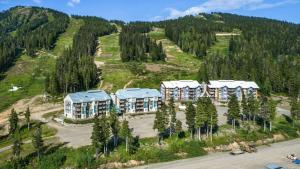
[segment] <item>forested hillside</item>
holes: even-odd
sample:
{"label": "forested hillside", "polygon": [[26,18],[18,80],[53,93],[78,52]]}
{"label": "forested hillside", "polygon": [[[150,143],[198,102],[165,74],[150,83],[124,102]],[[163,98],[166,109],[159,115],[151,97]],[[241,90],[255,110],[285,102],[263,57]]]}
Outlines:
{"label": "forested hillside", "polygon": [[65,14],[51,9],[38,8],[34,7],[16,7],[6,11],[2,12],[0,15],[0,66],[0,73],[8,69],[19,55],[21,51],[25,51],[29,55],[34,55],[37,49],[52,49],[54,44],[59,34],[65,31],[69,21],[69,17]]}
{"label": "forested hillside", "polygon": [[261,91],[265,94],[270,94],[271,91],[278,92],[284,92],[293,95],[298,95],[300,88],[300,76],[299,72],[300,68],[300,25],[268,19],[262,18],[240,16],[231,14],[224,14],[220,13],[219,16],[225,29],[238,29],[242,32],[240,36],[235,36],[231,38],[229,45],[229,52],[226,56],[221,53],[214,53],[207,57],[204,57],[204,63],[199,72],[201,79],[199,80],[218,79],[232,79],[255,80],[261,87]]}
{"label": "forested hillside", "polygon": [[[268,95],[271,91],[276,92],[283,92],[292,95],[298,95],[300,88],[300,75],[298,72],[300,68],[300,25],[270,19],[254,17],[248,17],[230,14],[220,13],[214,13],[210,14],[200,14],[196,16],[188,16],[172,20],[163,21],[151,24],[165,29],[166,36],[180,47],[184,51],[202,58],[204,62],[200,68],[198,81],[207,81],[210,79],[225,79],[254,80],[259,84],[263,93]],[[231,33],[237,31],[239,36],[232,36],[228,45],[229,53],[217,52],[207,54],[208,49],[216,43],[216,39],[215,34],[219,32],[227,32]]]}
{"label": "forested hillside", "polygon": [[162,45],[161,43],[158,44],[154,41],[149,38],[146,33],[150,31],[152,27],[151,27],[150,23],[138,22],[134,23],[131,23],[122,27],[122,31],[120,34],[119,42],[121,53],[121,58],[123,62],[134,61],[147,61],[149,56],[149,60],[156,61],[164,61],[166,57],[166,56],[163,50]]}
{"label": "forested hillside", "polygon": [[55,71],[51,75],[47,77],[46,82],[46,89],[49,93],[56,94],[86,90],[95,86],[99,79],[100,72],[94,63],[94,54],[96,49],[97,43],[97,37],[107,35],[117,31],[116,27],[108,22],[108,21],[101,18],[93,17],[89,17],[73,16],[73,18],[80,19],[84,20],[84,24],[75,35],[73,39],[72,47],[65,50],[62,55],[57,59]]}

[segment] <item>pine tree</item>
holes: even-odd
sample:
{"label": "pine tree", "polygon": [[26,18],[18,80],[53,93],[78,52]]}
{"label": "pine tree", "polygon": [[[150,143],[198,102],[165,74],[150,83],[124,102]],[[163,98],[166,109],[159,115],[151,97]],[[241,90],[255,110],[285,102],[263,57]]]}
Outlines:
{"label": "pine tree", "polygon": [[109,120],[110,125],[114,140],[114,145],[116,148],[118,141],[118,135],[120,128],[120,123],[116,112],[114,108],[110,113]]}
{"label": "pine tree", "polygon": [[34,132],[32,136],[32,142],[33,146],[35,149],[37,153],[38,157],[39,160],[40,158],[41,151],[43,147],[42,131],[41,124],[38,124],[37,127]]}
{"label": "pine tree", "polygon": [[158,142],[160,145],[160,142],[162,135],[166,130],[168,123],[168,121],[166,117],[166,112],[164,108],[163,108],[157,112],[156,113],[154,123],[153,129],[157,129],[158,131]]}
{"label": "pine tree", "polygon": [[205,105],[204,98],[199,98],[198,103],[197,101],[197,106],[195,118],[195,126],[197,129],[198,139],[201,140],[201,128],[204,127],[205,123],[207,123],[207,115],[206,111],[207,105]]}
{"label": "pine tree", "polygon": [[276,102],[271,99],[270,99],[268,104],[269,118],[269,122],[270,124],[269,129],[271,133],[272,130],[272,121],[275,119],[276,115]]}
{"label": "pine tree", "polygon": [[105,114],[103,114],[100,119],[100,124],[99,122],[100,130],[100,142],[101,142],[103,146],[104,154],[107,155],[108,151],[108,143],[110,136],[111,132],[110,134],[110,127],[109,122]]}
{"label": "pine tree", "polygon": [[98,116],[95,116],[94,119],[93,129],[91,138],[92,142],[92,144],[96,149],[96,158],[100,157],[99,156],[101,145],[102,145],[100,141],[101,140],[100,129],[100,124]]}
{"label": "pine tree", "polygon": [[244,94],[244,91],[242,94],[242,104],[241,102],[242,109],[242,113],[245,117],[246,115],[247,121],[249,117],[249,108],[247,103],[247,99]]}
{"label": "pine tree", "polygon": [[189,102],[187,105],[186,116],[186,123],[188,126],[188,130],[189,130],[191,134],[191,139],[193,136],[193,134],[195,126],[195,118],[196,112],[195,108],[192,103],[193,102]]}
{"label": "pine tree", "polygon": [[125,119],[122,123],[122,124],[120,132],[120,136],[124,138],[125,138],[126,152],[128,152],[129,145],[128,147],[128,145],[130,141],[132,138],[132,131],[129,127],[128,121]]}
{"label": "pine tree", "polygon": [[258,103],[257,99],[255,99],[253,95],[250,95],[248,99],[248,103],[247,103],[249,110],[249,114],[251,114],[253,118],[254,123],[255,122],[255,118],[257,115],[259,111],[259,101]]}
{"label": "pine tree", "polygon": [[212,133],[213,127],[217,125],[218,121],[218,117],[216,108],[215,106],[209,98],[204,98],[206,99],[207,111],[207,123],[210,127],[210,139],[211,143],[213,141],[212,137]]}
{"label": "pine tree", "polygon": [[234,95],[233,94],[230,98],[229,102],[228,103],[228,117],[231,121],[233,126],[234,131],[235,130],[236,124],[236,120],[238,120],[240,116],[240,109],[238,101],[236,96]]}
{"label": "pine tree", "polygon": [[12,152],[15,158],[18,159],[21,151],[22,149],[22,139],[20,133],[20,129],[17,127],[13,133],[13,139]]}
{"label": "pine tree", "polygon": [[175,131],[177,133],[177,137],[179,137],[179,133],[182,131],[182,122],[180,120],[176,120]]}
{"label": "pine tree", "polygon": [[169,124],[170,122],[170,127],[169,136],[173,135],[172,134],[172,132],[175,128],[176,122],[176,113],[175,109],[174,100],[172,97],[169,101],[168,109],[169,109],[170,120]]}
{"label": "pine tree", "polygon": [[31,113],[29,107],[30,106],[28,106],[25,113],[25,118],[27,123],[28,131],[30,128],[30,119]]}
{"label": "pine tree", "polygon": [[291,101],[290,106],[291,104],[291,110],[290,108],[291,113],[291,117],[293,121],[293,128],[295,123],[295,122],[299,120],[300,112],[300,102],[296,100],[298,99],[296,98],[292,98]]}
{"label": "pine tree", "polygon": [[11,135],[14,134],[18,127],[18,121],[19,121],[17,112],[13,109],[11,110],[11,114],[9,118],[9,132]]}
{"label": "pine tree", "polygon": [[263,95],[261,103],[261,107],[260,116],[262,117],[263,121],[263,126],[265,132],[266,129],[266,122],[269,117],[268,104],[268,99],[265,95],[264,97]]}

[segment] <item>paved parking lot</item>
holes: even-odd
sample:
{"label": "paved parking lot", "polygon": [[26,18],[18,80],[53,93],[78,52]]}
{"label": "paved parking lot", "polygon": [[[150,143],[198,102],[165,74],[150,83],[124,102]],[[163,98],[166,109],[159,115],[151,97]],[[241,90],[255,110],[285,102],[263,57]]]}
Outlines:
{"label": "paved parking lot", "polygon": [[[42,119],[42,113],[36,113],[32,115],[32,118],[43,121],[48,122],[48,125],[57,129],[58,130],[57,135],[62,142],[68,142],[68,145],[74,147],[78,147],[91,144],[90,138],[92,131],[92,124],[80,125],[68,125],[70,124],[62,125],[52,121],[45,121],[45,119]],[[157,136],[157,132],[153,128],[155,114],[147,114],[149,115],[127,116],[126,118],[129,122],[130,127],[134,129],[133,134],[141,137],[141,138]],[[218,125],[226,124],[228,118],[224,114],[229,109],[226,107],[217,105],[218,119]],[[187,129],[185,118],[185,114],[182,110],[177,113],[177,119],[182,120],[183,129]],[[278,108],[278,114],[289,114],[289,111]]]}

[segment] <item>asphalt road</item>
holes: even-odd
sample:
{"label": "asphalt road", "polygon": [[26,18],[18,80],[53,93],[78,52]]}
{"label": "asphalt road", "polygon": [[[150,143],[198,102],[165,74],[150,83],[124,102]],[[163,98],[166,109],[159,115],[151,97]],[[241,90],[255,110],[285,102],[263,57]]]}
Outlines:
{"label": "asphalt road", "polygon": [[292,163],[286,158],[287,154],[293,153],[300,156],[300,139],[296,139],[294,140],[288,141],[272,144],[269,146],[263,146],[258,148],[258,152],[249,154],[249,153],[244,154],[235,156],[231,155],[228,153],[216,153],[210,154],[206,156],[188,159],[174,161],[170,162],[153,164],[132,168],[135,169],[264,169],[265,165],[272,163],[278,164],[287,169],[300,169],[300,165],[296,165]]}

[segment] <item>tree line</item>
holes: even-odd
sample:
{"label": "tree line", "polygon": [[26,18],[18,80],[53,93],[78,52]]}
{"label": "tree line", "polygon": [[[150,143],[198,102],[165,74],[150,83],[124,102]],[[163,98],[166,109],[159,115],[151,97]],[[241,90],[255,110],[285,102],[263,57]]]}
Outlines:
{"label": "tree line", "polygon": [[99,80],[100,72],[94,63],[94,54],[96,50],[97,42],[97,38],[100,36],[106,35],[116,31],[116,27],[108,22],[108,21],[101,18],[91,17],[71,16],[75,18],[84,20],[84,24],[75,35],[73,39],[73,45],[71,48],[65,49],[62,55],[58,58],[56,62],[56,66],[54,72],[46,77],[45,88],[48,93],[55,94],[74,92],[82,90],[86,90],[93,87],[97,84]]}
{"label": "tree line", "polygon": [[157,45],[157,42],[150,39],[146,33],[148,33],[151,29],[151,28],[150,24],[147,24],[142,22],[140,23],[131,23],[122,27],[122,31],[119,36],[119,41],[121,56],[121,58],[123,62],[135,61],[144,61],[144,62],[148,61],[149,56],[151,60],[152,61],[165,61],[166,55],[163,49],[162,43],[160,41]]}
{"label": "tree line", "polygon": [[199,80],[206,81],[209,79],[239,79],[256,81],[259,85],[263,94],[268,95],[272,92],[282,92],[297,96],[300,90],[300,75],[298,71],[300,68],[300,60],[299,56],[300,48],[300,26],[295,24],[268,19],[252,17],[247,17],[229,14],[223,14],[219,14],[224,22],[225,27],[233,29],[237,29],[241,30],[241,35],[237,36],[231,37],[228,45],[229,50],[226,54],[218,52],[210,54],[210,55],[204,58],[204,62],[199,71]]}
{"label": "tree line", "polygon": [[176,44],[185,52],[193,54],[198,57],[201,58],[207,55],[207,51],[209,47],[215,43],[216,39],[215,35],[215,31],[221,29],[218,23],[213,22],[204,20],[193,16],[187,16],[172,20],[162,21],[158,23],[158,26],[165,28],[165,35],[172,41]]}

